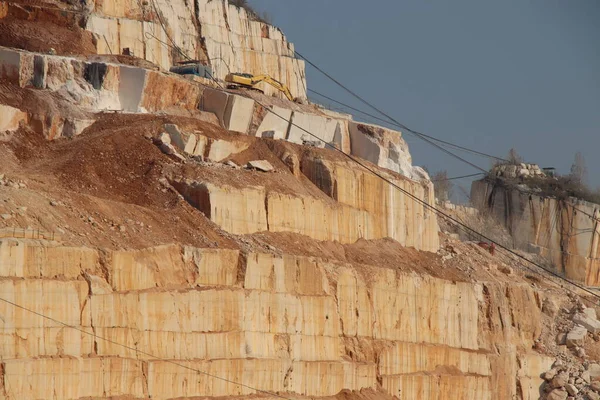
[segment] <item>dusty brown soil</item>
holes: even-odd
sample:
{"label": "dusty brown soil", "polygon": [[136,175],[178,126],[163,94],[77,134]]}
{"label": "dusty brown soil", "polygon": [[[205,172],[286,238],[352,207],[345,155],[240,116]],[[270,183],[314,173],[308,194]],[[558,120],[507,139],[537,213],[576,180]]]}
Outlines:
{"label": "dusty brown soil", "polygon": [[[11,219],[0,220],[0,227],[29,227],[62,233],[67,243],[114,247],[141,247],[158,244],[176,242],[203,247],[236,247],[234,242],[220,234],[218,229],[199,212],[187,204],[175,191],[160,181],[163,169],[173,161],[159,151],[143,134],[154,127],[158,130],[165,122],[159,119],[145,126],[137,126],[133,120],[114,122],[118,116],[105,115],[83,135],[75,139],[47,142],[33,132],[23,128],[8,142],[0,143],[0,153],[4,161],[0,167],[0,174],[5,174],[7,179],[23,182],[26,188],[0,187],[5,213],[12,213]],[[18,213],[24,207],[28,210],[24,213]]]}
{"label": "dusty brown soil", "polygon": [[4,18],[0,18],[0,46],[19,48],[31,51],[47,53],[52,47],[59,55],[84,55],[96,53],[96,47],[92,33],[82,29],[85,16],[73,7],[66,7],[62,4],[37,1],[22,1],[20,5],[12,0],[7,6],[7,14]]}

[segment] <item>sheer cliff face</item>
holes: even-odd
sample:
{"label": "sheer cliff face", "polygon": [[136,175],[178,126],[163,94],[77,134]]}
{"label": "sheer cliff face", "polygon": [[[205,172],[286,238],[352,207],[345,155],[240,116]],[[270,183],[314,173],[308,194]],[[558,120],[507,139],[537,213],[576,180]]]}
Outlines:
{"label": "sheer cliff face", "polygon": [[473,183],[471,192],[473,201],[478,208],[492,213],[511,232],[516,246],[523,250],[537,253],[546,258],[557,272],[571,279],[589,286],[600,286],[599,242],[600,230],[597,222],[599,205],[582,201],[578,202],[573,199],[565,200],[543,197],[498,185],[482,180]]}
{"label": "sheer cliff face", "polygon": [[[264,390],[309,397],[332,396],[345,389],[354,390],[377,387],[401,399],[496,399],[533,398],[541,383],[539,376],[554,360],[530,352],[534,339],[540,335],[541,295],[528,285],[458,282],[380,267],[327,261],[318,258],[172,245],[129,251],[98,251],[86,248],[64,247],[46,242],[6,239],[0,241],[0,289],[4,297],[55,319],[51,320],[0,303],[2,319],[2,368],[0,372],[0,395],[4,398],[46,398],[49,392],[62,399],[119,397],[163,399],[253,395],[255,390],[233,383],[238,382]],[[83,331],[62,326],[60,320]]]}
{"label": "sheer cliff face", "polygon": [[[211,64],[215,78],[223,79],[228,72],[244,72],[254,74],[267,74],[287,85],[295,97],[306,98],[306,83],[304,62],[295,58],[293,44],[289,42],[278,28],[252,19],[244,9],[229,5],[226,0],[151,0],[147,1],[127,0],[98,0],[92,4],[88,4],[90,15],[87,21],[86,29],[96,34],[98,54],[119,54],[127,47],[137,56],[151,61],[167,71],[175,62],[190,59],[196,59]],[[280,94],[274,88],[265,85],[262,89],[268,94]]]}

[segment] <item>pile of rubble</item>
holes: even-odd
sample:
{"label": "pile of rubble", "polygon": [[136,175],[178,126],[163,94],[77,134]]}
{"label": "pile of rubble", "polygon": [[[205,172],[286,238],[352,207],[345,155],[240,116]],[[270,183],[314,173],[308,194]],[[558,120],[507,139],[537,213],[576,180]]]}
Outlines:
{"label": "pile of rubble", "polygon": [[558,344],[571,350],[579,359],[583,359],[583,363],[571,362],[566,358],[557,360],[551,369],[542,375],[545,383],[542,389],[546,400],[600,400],[600,364],[587,361],[584,346],[588,336],[592,336],[595,341],[600,340],[600,322],[597,318],[596,309],[587,307],[579,302],[574,310],[571,320],[574,325],[568,331],[560,333],[557,338]]}
{"label": "pile of rubble", "polygon": [[[186,162],[186,155],[192,160],[197,162],[204,163],[224,162],[224,164],[237,169],[240,167],[231,160],[223,161],[229,156],[244,150],[248,147],[246,144],[215,139],[202,135],[201,132],[191,133],[182,132],[176,124],[164,124],[164,131],[152,140],[164,154],[168,155],[181,162]],[[247,163],[244,168],[267,172],[271,172],[275,169],[267,160],[255,160]]]}
{"label": "pile of rubble", "polygon": [[518,164],[503,164],[495,166],[491,171],[491,175],[501,177],[512,179],[521,178],[540,177],[544,177],[545,175],[541,168],[536,164],[531,164],[522,163]]}
{"label": "pile of rubble", "polygon": [[17,189],[24,188],[27,186],[25,182],[21,180],[11,179],[7,177],[3,174],[0,174],[0,186],[6,186],[11,187]]}
{"label": "pile of rubble", "polygon": [[569,366],[561,361],[557,361],[550,370],[544,373],[542,377],[546,381],[543,388],[545,397],[541,398],[548,400],[573,400],[577,399],[600,400],[600,365],[595,363],[590,363],[586,362],[578,367]]}

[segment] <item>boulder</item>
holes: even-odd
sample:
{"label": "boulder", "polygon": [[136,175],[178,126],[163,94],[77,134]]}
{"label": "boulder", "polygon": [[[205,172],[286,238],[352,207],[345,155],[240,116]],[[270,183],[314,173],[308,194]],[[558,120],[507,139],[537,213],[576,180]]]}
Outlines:
{"label": "boulder", "polygon": [[557,372],[558,371],[554,368],[552,368],[552,369],[544,373],[542,377],[543,377],[543,379],[549,382],[550,381],[556,376]]}
{"label": "boulder", "polygon": [[164,143],[168,143],[174,146],[180,150],[190,155],[197,155],[196,150],[198,139],[195,134],[189,134],[181,132],[177,125],[173,124],[165,124],[164,128],[169,139],[166,138],[164,133],[159,136],[159,140],[160,140]]}
{"label": "boulder", "polygon": [[249,168],[258,170],[264,172],[270,172],[274,170],[274,168],[268,161],[264,160],[254,160],[256,161],[252,161],[248,162],[247,167]]}
{"label": "boulder", "polygon": [[554,389],[547,395],[546,399],[549,400],[566,400],[568,396],[568,393],[563,389]]}
{"label": "boulder", "polygon": [[21,122],[25,122],[27,119],[27,114],[16,108],[4,105],[0,105],[0,132],[17,130],[19,127]]}
{"label": "boulder", "polygon": [[591,381],[595,381],[596,379],[600,377],[600,365],[595,363],[591,364],[589,364],[587,368],[587,372],[589,372],[589,376]]}
{"label": "boulder", "polygon": [[243,133],[248,133],[249,127],[253,117],[255,104],[254,100],[241,96],[229,93],[216,89],[207,89],[203,92],[201,106],[202,110],[214,113],[223,127],[228,130]]}
{"label": "boulder", "polygon": [[595,334],[600,333],[600,321],[596,320],[597,319],[591,317],[584,313],[578,313],[572,318],[573,322],[586,328],[590,333]]}
{"label": "boulder", "polygon": [[583,346],[585,342],[585,338],[587,334],[587,329],[582,326],[577,325],[567,334],[566,343],[568,347]]}
{"label": "boulder", "polygon": [[180,161],[184,161],[186,159],[180,154],[179,154],[173,145],[165,143],[161,143],[159,147],[162,152],[167,155],[173,156],[175,158]]}
{"label": "boulder", "polygon": [[595,381],[591,383],[590,388],[596,392],[600,392],[600,381]]}
{"label": "boulder", "polygon": [[299,176],[300,174],[300,162],[298,156],[295,154],[287,152],[285,152],[281,157],[282,162],[286,165],[295,176]]}
{"label": "boulder", "polygon": [[579,390],[572,384],[567,384],[565,387],[566,390],[570,396],[575,396],[578,394]]}
{"label": "boulder", "polygon": [[596,320],[597,318],[597,314],[595,309],[590,307],[583,309],[583,313],[587,315],[588,317],[593,319]]}
{"label": "boulder", "polygon": [[257,137],[276,139],[285,139],[288,131],[292,114],[292,110],[274,106],[270,106],[270,111],[266,110],[264,117],[257,129],[256,134]]}
{"label": "boulder", "polygon": [[591,378],[590,373],[589,371],[584,371],[581,375],[581,377],[584,382],[589,384],[591,382]]}
{"label": "boulder", "polygon": [[161,133],[157,138],[157,139],[160,143],[171,144],[171,138],[169,134],[165,132]]}
{"label": "boulder", "polygon": [[565,372],[561,372],[554,377],[551,382],[551,386],[554,388],[559,388],[564,387],[568,384],[569,377],[568,373]]}

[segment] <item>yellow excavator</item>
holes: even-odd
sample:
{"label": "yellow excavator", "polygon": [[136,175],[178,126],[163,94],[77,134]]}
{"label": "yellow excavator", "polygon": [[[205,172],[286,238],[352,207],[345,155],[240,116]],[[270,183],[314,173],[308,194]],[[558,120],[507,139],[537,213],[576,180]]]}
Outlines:
{"label": "yellow excavator", "polygon": [[225,81],[229,84],[227,88],[243,88],[261,91],[261,90],[255,87],[258,83],[264,82],[274,87],[285,94],[288,100],[295,101],[295,100],[287,86],[267,75],[255,75],[244,73],[230,73],[225,77]]}

